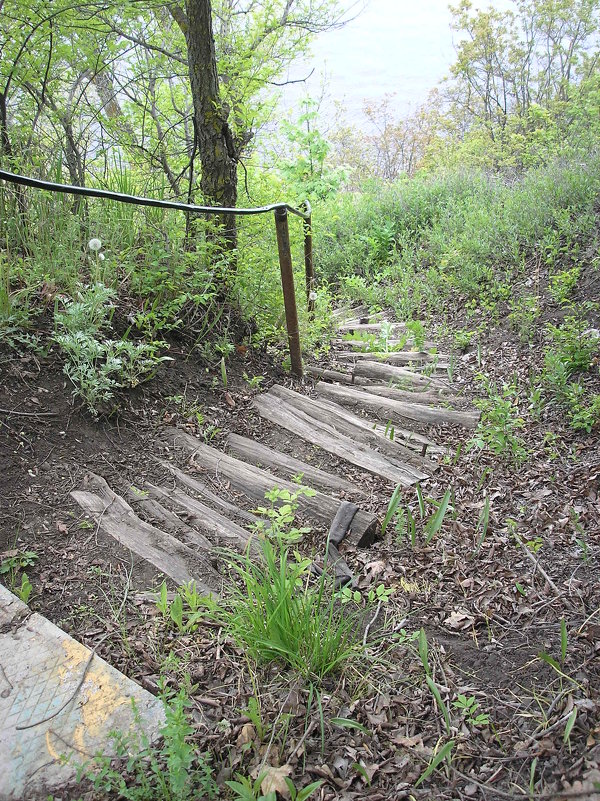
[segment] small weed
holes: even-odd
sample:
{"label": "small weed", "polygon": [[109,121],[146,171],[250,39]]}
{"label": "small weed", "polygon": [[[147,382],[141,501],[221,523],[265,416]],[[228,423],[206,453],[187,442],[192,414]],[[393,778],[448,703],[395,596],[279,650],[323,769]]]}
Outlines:
{"label": "small weed", "polygon": [[530,341],[533,333],[536,321],[539,317],[540,313],[539,299],[535,296],[522,296],[513,300],[510,305],[511,310],[508,316],[512,327],[518,334],[521,341],[526,342]]}
{"label": "small weed", "polygon": [[476,727],[489,725],[490,721],[489,714],[476,712],[480,707],[474,696],[466,696],[458,693],[457,699],[453,702],[452,706],[461,711],[466,722],[470,725]]}
{"label": "small weed", "polygon": [[464,351],[469,348],[473,340],[477,336],[477,332],[465,329],[459,329],[454,332],[454,344],[457,349]]}
{"label": "small weed", "polygon": [[260,375],[250,377],[244,370],[242,378],[243,378],[251,389],[259,389],[264,381],[264,376]]}
{"label": "small weed", "polygon": [[0,566],[0,576],[6,576],[7,585],[24,603],[28,603],[33,588],[26,573],[22,572],[25,568],[34,566],[39,557],[36,551],[20,551],[16,549],[4,553]]}
{"label": "small weed", "polygon": [[505,384],[500,391],[486,376],[479,376],[488,394],[488,398],[476,400],[476,404],[482,413],[475,435],[469,443],[469,447],[488,448],[496,455],[505,456],[517,465],[523,464],[529,456],[524,443],[516,432],[525,427],[525,421],[518,413],[518,392],[515,384]]}
{"label": "small weed", "polygon": [[557,303],[562,304],[567,303],[575,288],[581,272],[581,267],[577,265],[569,269],[558,272],[551,275],[548,288],[551,296]]}
{"label": "small weed", "polygon": [[169,693],[162,683],[161,690],[166,720],[160,731],[162,739],[160,746],[154,746],[142,727],[139,712],[134,708],[135,728],[129,735],[118,732],[112,734],[115,757],[99,754],[79,770],[79,778],[84,776],[91,781],[95,789],[105,795],[113,793],[126,801],[191,801],[198,798],[209,799],[218,799],[218,788],[212,774],[209,754],[197,754],[189,737],[195,732],[188,720],[186,710],[191,704],[183,689],[176,694]]}

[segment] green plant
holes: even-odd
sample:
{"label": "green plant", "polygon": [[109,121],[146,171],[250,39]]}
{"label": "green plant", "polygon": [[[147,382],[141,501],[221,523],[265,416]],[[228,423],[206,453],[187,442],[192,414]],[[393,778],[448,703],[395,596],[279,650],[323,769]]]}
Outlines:
{"label": "green plant", "polygon": [[244,371],[242,375],[243,378],[251,389],[259,389],[261,385],[264,381],[264,376],[260,375],[250,376]]}
{"label": "green plant", "polygon": [[21,574],[21,586],[15,589],[16,594],[23,603],[27,604],[31,594],[33,588],[26,573]]}
{"label": "green plant", "polygon": [[600,346],[600,339],[595,336],[590,336],[586,331],[588,324],[583,314],[584,308],[578,314],[566,316],[561,326],[547,325],[547,331],[550,341],[557,356],[564,364],[569,375],[576,371],[585,371],[590,368],[594,355],[598,353]]}
{"label": "green plant", "polygon": [[242,714],[249,718],[255,729],[258,737],[261,742],[265,740],[269,733],[271,728],[270,724],[266,723],[263,718],[259,701],[256,697],[252,696],[248,700],[247,706],[241,710]]}
{"label": "green plant", "polygon": [[261,793],[261,787],[266,775],[265,770],[259,774],[259,776],[253,781],[239,772],[235,774],[237,780],[229,780],[224,783],[235,793],[234,798],[238,801],[276,801],[276,791],[271,791],[266,794]]}
{"label": "green plant", "polygon": [[512,327],[516,330],[521,340],[525,342],[530,341],[534,328],[535,323],[540,314],[539,298],[531,295],[524,295],[514,299],[510,304],[511,311],[508,316]]}
{"label": "green plant", "polygon": [[488,395],[486,399],[480,399],[475,402],[477,406],[481,411],[481,418],[478,424],[475,435],[469,442],[469,447],[488,448],[496,455],[505,456],[518,465],[522,464],[528,456],[524,441],[515,433],[525,427],[525,421],[518,413],[518,392],[515,384],[505,384],[500,391],[486,376],[479,376]]}
{"label": "green plant", "polygon": [[[22,551],[15,549],[4,553],[3,557],[0,563],[0,576],[6,576],[7,584],[24,603],[27,603],[32,591],[32,586],[26,573],[20,573],[25,568],[34,566],[39,557],[36,551]],[[18,581],[19,574],[21,578],[20,584]]]}
{"label": "green plant", "polygon": [[160,354],[160,348],[168,346],[163,342],[135,342],[123,339],[105,339],[105,334],[110,325],[110,316],[114,308],[111,302],[114,293],[100,283],[80,292],[78,300],[67,301],[62,311],[55,310],[55,325],[57,330],[53,338],[61,348],[66,358],[64,371],[74,386],[73,394],[80,396],[91,413],[97,417],[102,409],[111,403],[117,389],[134,387],[140,383],[153,377],[159,364],[171,358]]}
{"label": "green plant", "polygon": [[374,588],[370,588],[365,595],[358,590],[354,590],[347,586],[343,587],[339,592],[339,598],[342,604],[351,602],[360,605],[365,603],[369,605],[380,602],[383,604],[388,603],[390,598],[394,592],[393,588],[386,588],[384,584],[379,584]]}
{"label": "green plant", "polygon": [[558,303],[562,304],[566,303],[574,290],[581,273],[581,267],[577,265],[569,269],[553,273],[550,277],[549,284],[549,292],[553,299]]}
{"label": "green plant", "polygon": [[406,330],[412,334],[414,349],[418,351],[423,351],[425,346],[425,342],[426,330],[421,320],[410,320],[406,322]]}
{"label": "green plant", "polygon": [[455,331],[453,336],[455,347],[460,350],[464,351],[470,346],[473,340],[477,335],[477,332],[465,329],[459,329]]}
{"label": "green plant", "polygon": [[489,725],[490,721],[490,716],[486,713],[476,712],[480,707],[474,696],[466,696],[462,694],[458,694],[456,699],[452,705],[456,709],[460,710],[466,722],[470,725],[476,727]]}
{"label": "green plant", "polygon": [[173,624],[180,633],[194,632],[203,618],[216,607],[211,597],[199,594],[194,582],[181,586],[173,597],[172,601],[168,600],[167,582],[163,581],[161,585],[155,602],[158,610],[166,621]]}
{"label": "green plant", "polygon": [[415,783],[415,788],[417,787],[436,770],[442,762],[447,761],[450,765],[452,758],[451,756],[454,745],[454,740],[450,740],[443,745],[439,750],[437,750],[426,768]]}
{"label": "green plant", "polygon": [[259,532],[264,532],[268,529],[269,538],[284,539],[289,543],[295,542],[312,529],[305,527],[293,526],[298,505],[298,500],[301,496],[312,497],[316,494],[315,490],[304,486],[298,486],[298,489],[292,492],[286,489],[275,488],[265,493],[265,499],[271,502],[269,507],[260,506],[252,511],[266,518],[269,522],[260,521],[257,525]]}
{"label": "green plant", "polygon": [[209,755],[197,753],[190,739],[194,731],[188,720],[186,710],[191,705],[184,689],[175,694],[166,690],[165,685],[161,683],[161,693],[165,714],[165,722],[160,730],[161,742],[155,746],[143,728],[138,710],[134,707],[134,728],[129,733],[115,732],[111,735],[115,753],[114,757],[99,753],[79,770],[79,777],[84,776],[90,780],[95,790],[105,795],[113,793],[126,801],[195,801],[199,799],[217,799],[218,789],[212,774]]}
{"label": "green plant", "polygon": [[[327,675],[338,671],[365,650],[357,634],[358,612],[349,614],[339,606],[333,579],[326,567],[316,583],[311,577],[310,561],[291,549],[299,530],[293,527],[296,503],[291,493],[274,490],[266,495],[272,502],[271,507],[261,507],[271,524],[259,534],[260,557],[229,555],[229,562],[237,581],[231,584],[226,600],[215,613],[235,642],[257,661],[278,661],[291,667],[302,675],[320,680]],[[285,503],[277,510],[273,504],[283,499]]]}

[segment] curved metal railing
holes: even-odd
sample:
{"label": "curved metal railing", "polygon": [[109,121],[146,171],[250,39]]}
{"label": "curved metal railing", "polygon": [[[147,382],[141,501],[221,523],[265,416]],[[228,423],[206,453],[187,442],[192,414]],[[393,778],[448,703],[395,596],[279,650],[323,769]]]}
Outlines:
{"label": "curved metal railing", "polygon": [[306,283],[306,295],[310,315],[314,313],[314,273],[312,249],[312,210],[308,199],[304,203],[304,210],[298,209],[286,203],[279,203],[253,208],[238,208],[203,206],[165,200],[158,200],[106,190],[56,183],[0,170],[0,179],[10,183],[53,192],[106,199],[122,203],[162,208],[208,215],[234,214],[240,216],[256,215],[274,212],[279,259],[292,373],[299,378],[303,373],[290,243],[287,217],[289,212],[303,219],[304,252]]}

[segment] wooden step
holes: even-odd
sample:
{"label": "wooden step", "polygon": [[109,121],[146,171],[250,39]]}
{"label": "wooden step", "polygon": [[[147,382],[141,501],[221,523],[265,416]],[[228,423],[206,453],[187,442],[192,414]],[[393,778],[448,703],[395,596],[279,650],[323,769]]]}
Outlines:
{"label": "wooden step", "polygon": [[408,369],[402,366],[382,363],[374,360],[364,360],[357,363],[353,369],[353,375],[380,382],[391,381],[403,388],[407,386],[412,386],[422,390],[435,389],[442,393],[452,394],[447,383],[433,376],[428,376]]}
{"label": "wooden step", "polygon": [[189,526],[176,514],[153,497],[151,497],[153,485],[145,484],[144,491],[129,489],[126,493],[126,498],[134,510],[141,513],[144,519],[174,537],[191,546],[197,546],[207,551],[212,548],[212,543],[205,535]]}
{"label": "wooden step", "polygon": [[177,488],[168,488],[149,485],[151,494],[165,503],[170,503],[177,507],[190,523],[196,527],[203,529],[206,534],[211,537],[215,547],[222,548],[229,548],[244,554],[249,548],[251,553],[257,554],[258,550],[254,543],[253,535],[233,521],[212,509],[187,493]]}
{"label": "wooden step", "polygon": [[382,332],[384,325],[389,333],[399,333],[403,334],[406,330],[406,323],[384,321],[363,323],[352,320],[343,323],[338,326],[338,331],[346,333],[353,333],[372,334],[376,336]]}
{"label": "wooden step", "polygon": [[424,424],[447,424],[463,426],[468,429],[475,429],[480,416],[479,412],[467,411],[462,411],[440,407],[435,408],[419,404],[390,399],[371,394],[361,388],[346,387],[320,382],[316,387],[316,391],[322,396],[331,400],[376,416],[380,420],[404,424],[408,421]]}
{"label": "wooden step", "polygon": [[310,414],[310,408],[306,411],[300,409],[298,405],[306,402],[305,396],[298,396],[295,405],[272,390],[255,398],[253,405],[262,417],[280,426],[313,444],[365,470],[402,486],[411,486],[429,475],[410,464],[394,460],[347,435],[338,431],[330,424]]}
{"label": "wooden step", "polygon": [[244,525],[255,527],[258,521],[256,516],[239,506],[228,501],[220,494],[215,493],[207,487],[206,483],[199,480],[198,477],[193,477],[180,470],[173,464],[165,460],[157,459],[158,463],[171,473],[176,480],[185,487],[203,498],[204,502],[208,502],[211,507],[219,510],[222,515],[233,520],[242,521]]}
{"label": "wooden step", "polygon": [[434,354],[423,351],[413,351],[409,350],[397,351],[378,351],[374,352],[362,351],[351,351],[346,349],[335,352],[335,358],[345,362],[358,362],[362,360],[369,360],[392,364],[405,365],[411,364],[414,365],[426,364],[430,369],[432,368],[440,372],[444,372],[448,369],[450,357],[446,355],[442,355]]}
{"label": "wooden step", "polygon": [[322,490],[351,494],[364,497],[364,492],[347,480],[319,469],[302,461],[242,436],[235,434],[230,434],[227,439],[227,449],[236,457],[255,466],[278,470],[287,478],[291,479],[298,475],[302,475],[302,483]]}
{"label": "wooden step", "polygon": [[[342,339],[332,339],[331,344],[336,348],[345,349],[349,349],[353,352],[362,353],[368,353],[372,351],[369,340],[365,339],[356,339],[344,338]],[[395,338],[387,340],[387,347],[398,349],[389,352],[401,352],[407,348],[410,353],[410,349],[414,344],[414,339],[408,334],[400,338]],[[427,349],[434,348],[434,343],[427,340],[424,344]]]}
{"label": "wooden step", "polygon": [[[265,493],[276,487],[287,490],[292,493],[297,491],[299,485],[280,478],[262,469],[245,463],[211,447],[204,444],[190,434],[171,427],[165,430],[164,439],[170,446],[182,448],[191,458],[192,464],[224,482],[255,501],[264,503]],[[339,501],[331,496],[315,490],[313,496],[300,495],[298,499],[299,515],[318,524],[328,530],[338,510]],[[371,512],[360,510],[353,519],[351,530],[347,538],[350,543],[362,547],[370,545],[375,537],[378,527],[377,517]]]}
{"label": "wooden step", "polygon": [[313,378],[346,385],[361,386],[371,393],[399,400],[403,400],[434,405],[442,402],[455,405],[461,402],[457,395],[447,394],[450,390],[441,382],[429,391],[421,388],[418,384],[412,383],[402,389],[392,386],[376,383],[377,379],[365,377],[354,372],[331,370],[307,366],[304,371]]}
{"label": "wooden step", "polygon": [[451,395],[443,394],[442,390],[421,391],[414,387],[412,391],[401,389],[385,384],[378,384],[367,382],[358,386],[371,394],[373,394],[392,399],[434,406],[439,405],[456,407],[465,404],[460,398],[455,395]]}
{"label": "wooden step", "polygon": [[160,571],[171,578],[179,585],[194,582],[199,592],[217,597],[216,589],[221,586],[221,580],[211,564],[209,552],[188,547],[169,534],[146,522],[137,517],[128,503],[115,493],[111,489],[102,477],[89,472],[84,481],[84,488],[70,493],[73,498],[85,512],[91,516],[98,528],[153,565]]}
{"label": "wooden step", "polygon": [[287,398],[290,403],[311,416],[331,426],[342,433],[368,445],[397,462],[410,464],[427,474],[433,473],[438,467],[436,463],[424,457],[425,453],[430,454],[444,454],[446,449],[436,444],[426,436],[410,430],[395,426],[393,437],[390,436],[390,427],[381,423],[356,415],[340,405],[321,397],[317,398],[300,395],[277,385],[271,388],[271,392],[279,397]]}

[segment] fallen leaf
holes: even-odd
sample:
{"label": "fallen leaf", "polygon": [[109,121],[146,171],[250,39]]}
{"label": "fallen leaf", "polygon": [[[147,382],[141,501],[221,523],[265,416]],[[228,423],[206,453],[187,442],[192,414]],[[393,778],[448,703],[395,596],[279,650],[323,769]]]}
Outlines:
{"label": "fallen leaf", "polygon": [[264,776],[261,783],[261,792],[266,795],[270,792],[277,792],[286,799],[290,797],[290,792],[284,778],[291,776],[292,768],[288,764],[280,767],[267,766],[263,772]]}
{"label": "fallen leaf", "polygon": [[463,630],[472,626],[474,622],[474,618],[466,613],[455,611],[444,620],[444,625],[453,630]]}
{"label": "fallen leaf", "polygon": [[254,726],[250,723],[246,723],[242,728],[237,738],[236,744],[239,747],[254,741],[256,738],[256,732]]}

